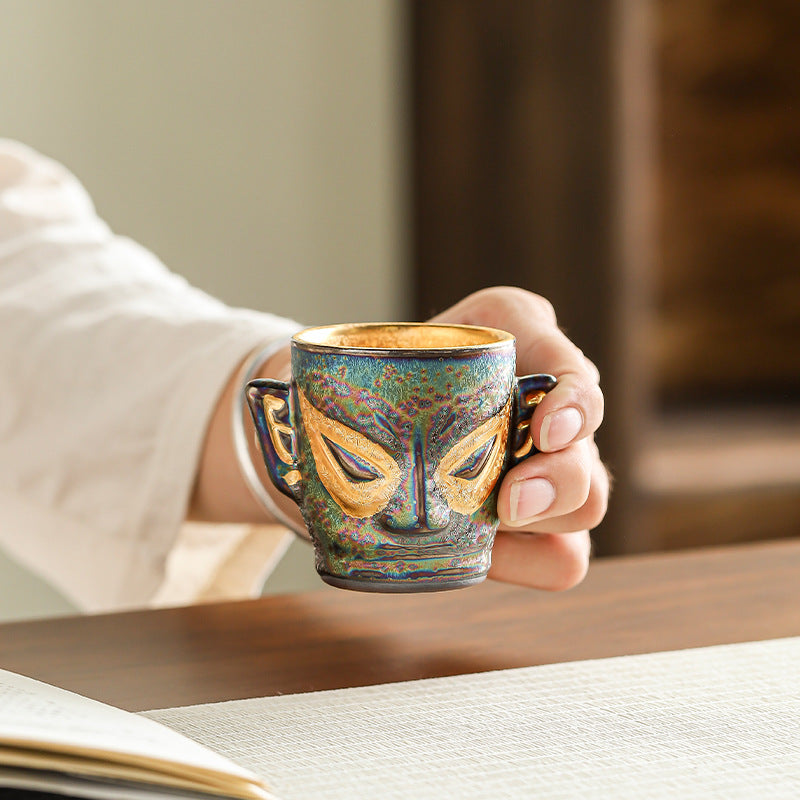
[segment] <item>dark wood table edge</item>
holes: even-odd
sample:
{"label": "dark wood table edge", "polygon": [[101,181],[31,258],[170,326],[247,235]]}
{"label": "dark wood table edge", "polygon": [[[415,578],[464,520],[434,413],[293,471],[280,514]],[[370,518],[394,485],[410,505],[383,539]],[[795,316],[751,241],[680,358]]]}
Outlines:
{"label": "dark wood table edge", "polygon": [[3,623],[0,627],[0,666],[128,708],[138,709],[373,684],[482,671],[800,635],[800,542],[791,539],[688,551],[612,557],[595,561],[584,584],[566,593],[551,594],[490,582],[461,591],[423,595],[366,595],[322,587],[321,591],[194,606]]}

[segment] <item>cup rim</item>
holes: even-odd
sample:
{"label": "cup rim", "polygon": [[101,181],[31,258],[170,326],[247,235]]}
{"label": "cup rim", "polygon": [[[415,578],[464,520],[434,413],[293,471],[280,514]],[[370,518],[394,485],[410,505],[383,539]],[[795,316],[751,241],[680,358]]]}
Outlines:
{"label": "cup rim", "polygon": [[[497,328],[451,323],[371,322],[367,323],[340,323],[306,328],[293,335],[291,339],[292,347],[311,352],[335,353],[361,355],[381,355],[394,356],[403,355],[424,356],[428,354],[440,356],[444,354],[472,354],[503,349],[514,345],[515,337],[509,332]],[[423,329],[429,334],[433,331],[433,338],[440,337],[441,342],[419,346],[410,343],[412,337],[403,333],[410,334],[413,329]],[[380,344],[378,336],[380,332],[390,338],[396,338],[399,344]],[[447,342],[447,331],[473,341]],[[377,334],[373,343],[367,338],[370,332]],[[347,334],[352,334],[354,341],[347,341]]]}

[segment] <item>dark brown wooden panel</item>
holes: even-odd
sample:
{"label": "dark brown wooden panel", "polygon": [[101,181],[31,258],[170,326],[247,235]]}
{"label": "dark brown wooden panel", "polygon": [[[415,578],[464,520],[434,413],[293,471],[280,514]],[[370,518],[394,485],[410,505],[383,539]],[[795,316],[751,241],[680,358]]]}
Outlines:
{"label": "dark brown wooden panel", "polygon": [[774,487],[705,495],[687,495],[652,498],[649,502],[648,516],[654,529],[654,537],[660,549],[671,550],[751,541],[756,531],[759,538],[796,538],[800,532],[800,488]]}
{"label": "dark brown wooden panel", "polygon": [[743,405],[763,403],[800,404],[800,4],[795,0],[658,0],[659,136],[662,197],[661,207],[660,264],[657,274],[654,362],[659,394],[665,407],[689,404]]}
{"label": "dark brown wooden panel", "polygon": [[420,0],[412,4],[413,211],[417,317],[424,319],[478,288],[501,284],[520,286],[547,296],[556,308],[561,326],[600,368],[607,400],[607,419],[598,437],[604,456],[617,476],[617,492],[596,545],[601,553],[624,551],[628,531],[635,527],[626,518],[633,502],[627,477],[631,426],[642,374],[632,384],[629,358],[616,322],[626,294],[619,281],[617,143],[618,126],[617,65],[622,38],[615,28],[615,2],[574,0],[497,0]]}
{"label": "dark brown wooden panel", "polygon": [[416,305],[420,318],[441,310],[473,290],[496,284],[518,285],[546,295],[561,312],[561,322],[591,357],[602,359],[604,330],[597,324],[611,293],[607,272],[610,254],[611,137],[609,32],[609,3],[577,0],[544,1],[421,0],[413,5],[414,200]]}
{"label": "dark brown wooden panel", "polygon": [[752,527],[762,500],[751,493],[724,507],[743,524],[714,538],[702,520],[725,514],[716,497],[684,499],[650,494],[632,478],[632,465],[648,446],[648,434],[685,407],[705,409],[711,427],[721,406],[742,409],[779,406],[800,407],[800,52],[800,5],[794,0],[627,0],[596,2],[420,0],[412,5],[415,259],[418,315],[423,317],[481,286],[507,282],[541,292],[553,300],[566,331],[599,365],[607,401],[606,421],[597,439],[617,478],[608,519],[595,536],[600,553],[640,551],[665,546],[785,534],[795,522],[791,502],[767,493],[772,524],[762,533]]}

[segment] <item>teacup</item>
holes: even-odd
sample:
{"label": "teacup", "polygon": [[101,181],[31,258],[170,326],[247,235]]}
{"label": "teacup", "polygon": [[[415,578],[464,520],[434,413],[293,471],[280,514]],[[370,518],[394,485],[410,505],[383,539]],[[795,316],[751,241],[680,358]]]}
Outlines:
{"label": "teacup", "polygon": [[490,567],[492,546],[498,525],[496,504],[499,481],[507,469],[535,452],[529,425],[535,406],[557,382],[552,375],[515,376],[515,337],[497,329],[461,325],[404,323],[400,324],[343,324],[305,329],[291,338],[291,384],[262,378],[248,383],[246,391],[268,473],[276,487],[298,503],[315,548],[316,569],[325,582],[342,588],[382,592],[417,592],[457,588],[483,581]]}

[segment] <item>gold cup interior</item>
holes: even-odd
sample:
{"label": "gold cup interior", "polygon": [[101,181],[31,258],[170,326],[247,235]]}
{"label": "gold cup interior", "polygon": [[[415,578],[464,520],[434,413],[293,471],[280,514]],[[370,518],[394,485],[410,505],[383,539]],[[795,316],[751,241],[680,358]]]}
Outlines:
{"label": "gold cup interior", "polygon": [[360,324],[340,324],[310,328],[300,332],[293,337],[294,342],[302,346],[328,349],[397,351],[401,350],[446,351],[469,349],[482,349],[506,346],[515,340],[510,333],[493,328],[463,325],[428,323],[364,323]]}

